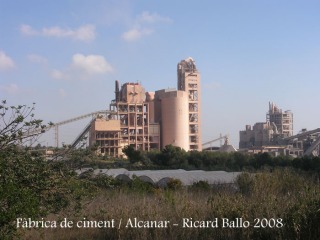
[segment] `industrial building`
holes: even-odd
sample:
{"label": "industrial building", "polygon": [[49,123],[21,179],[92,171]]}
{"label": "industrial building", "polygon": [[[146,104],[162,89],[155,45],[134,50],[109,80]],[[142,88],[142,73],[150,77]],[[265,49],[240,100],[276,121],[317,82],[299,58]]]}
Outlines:
{"label": "industrial building", "polygon": [[141,83],[125,83],[120,87],[119,81],[115,81],[115,98],[110,104],[110,114],[103,118],[97,118],[91,122],[89,137],[89,145],[97,147],[99,153],[117,157],[121,156],[123,147],[129,145],[141,150],[148,151],[155,149],[159,150],[170,144],[176,146],[180,147],[187,151],[192,150],[201,150],[201,134],[200,107],[201,103],[200,96],[200,74],[193,59],[190,57],[179,62],[177,68],[178,81],[177,82],[177,89],[164,89],[153,92],[146,92]]}
{"label": "industrial building", "polygon": [[246,125],[245,130],[239,132],[240,138],[239,147],[241,151],[254,154],[259,153],[267,152],[273,155],[285,155],[300,156],[309,155],[320,156],[320,129],[308,131],[304,128],[298,135],[293,135],[293,114],[290,110],[283,111],[273,103],[269,103],[269,110],[266,115],[266,122],[261,122],[255,123],[252,128],[251,125]]}
{"label": "industrial building", "polygon": [[274,103],[269,103],[269,111],[267,114],[266,120],[276,126],[276,130],[279,137],[283,138],[287,137],[291,137],[293,134],[293,115],[291,111],[289,110],[282,112],[282,110],[277,107]]}
{"label": "industrial building", "polygon": [[[168,145],[178,146],[187,151],[196,150],[230,152],[238,151],[228,141],[228,135],[222,136],[216,139],[202,143],[201,138],[201,103],[200,74],[194,60],[190,57],[180,61],[177,65],[177,88],[169,88],[152,91],[146,91],[141,83],[126,82],[120,86],[119,81],[115,81],[115,97],[109,104],[109,109],[93,112],[53,124],[42,130],[49,131],[52,127],[55,131],[55,139],[56,147],[59,147],[59,127],[85,118],[92,117],[91,121],[69,146],[71,147],[82,147],[88,143],[92,147],[96,148],[99,154],[118,157],[123,155],[122,151],[125,146],[131,146],[135,149],[146,151],[163,149]],[[239,132],[240,137],[239,150],[248,153],[257,153],[268,152],[274,155],[285,155],[300,156],[309,155],[320,156],[320,128],[312,130],[302,129],[297,135],[293,135],[293,113],[289,110],[283,111],[273,103],[269,103],[269,108],[265,121],[245,126],[245,130]],[[225,140],[225,144],[220,143],[220,147],[213,147],[213,142]],[[41,132],[27,132],[31,136]],[[84,137],[89,133],[89,138]]]}
{"label": "industrial building", "polygon": [[293,114],[289,111],[284,112],[273,103],[269,103],[269,110],[266,115],[266,122],[262,122],[256,123],[252,128],[251,125],[246,125],[246,129],[244,131],[240,131],[240,139],[239,148],[257,147],[273,145],[277,144],[279,139],[292,136],[293,134]]}
{"label": "industrial building", "polygon": [[185,60],[181,61],[178,65],[177,69],[178,73],[178,90],[186,92],[188,95],[188,114],[189,122],[188,120],[189,135],[188,140],[189,138],[189,150],[202,150],[201,139],[201,117],[200,119],[201,113],[201,105],[200,82],[200,74],[197,69],[195,63],[192,58],[188,58]]}

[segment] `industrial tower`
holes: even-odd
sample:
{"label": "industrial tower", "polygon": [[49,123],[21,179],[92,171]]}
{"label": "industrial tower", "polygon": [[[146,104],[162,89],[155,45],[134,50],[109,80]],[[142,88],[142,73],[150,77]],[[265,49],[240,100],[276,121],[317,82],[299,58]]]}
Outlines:
{"label": "industrial tower", "polygon": [[187,92],[188,96],[188,112],[189,124],[188,122],[189,128],[189,150],[197,150],[202,151],[201,138],[201,119],[200,117],[201,113],[200,104],[201,106],[200,89],[200,74],[197,69],[195,61],[190,57],[184,60],[183,60],[178,63],[177,70],[178,79],[177,86],[178,90]]}
{"label": "industrial tower", "polygon": [[293,134],[293,113],[289,110],[282,112],[282,109],[279,109],[273,102],[269,103],[269,111],[266,116],[266,120],[276,125],[278,132],[278,134],[282,137],[291,137]]}
{"label": "industrial tower", "polygon": [[201,137],[200,104],[200,74],[197,69],[194,60],[190,57],[178,63],[177,74],[178,72],[178,90],[174,89],[164,89],[153,92],[146,92],[140,83],[125,83],[120,87],[119,82],[116,80],[115,89],[115,98],[110,105],[110,114],[107,118],[101,119],[97,119],[91,123],[91,127],[89,141],[89,145],[98,147],[99,153],[114,156],[118,156],[122,155],[122,149],[128,145],[140,150],[149,151],[153,149],[159,150],[165,148],[166,145],[171,145],[183,148],[187,151],[192,150],[202,151]]}

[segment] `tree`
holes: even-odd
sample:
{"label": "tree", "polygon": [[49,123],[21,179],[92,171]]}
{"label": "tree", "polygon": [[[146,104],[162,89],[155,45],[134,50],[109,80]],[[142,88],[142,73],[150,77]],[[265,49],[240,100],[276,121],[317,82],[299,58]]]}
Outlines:
{"label": "tree", "polygon": [[161,152],[160,157],[159,155],[162,165],[174,167],[180,167],[187,164],[187,154],[185,150],[179,147],[171,145],[167,145]]}
{"label": "tree", "polygon": [[142,162],[144,160],[144,156],[142,152],[143,151],[137,150],[135,150],[133,146],[129,145],[125,146],[122,150],[122,151],[128,158],[130,162],[131,163]]}
{"label": "tree", "polygon": [[64,186],[68,172],[64,170],[62,163],[47,163],[42,155],[32,155],[28,148],[25,147],[25,144],[33,143],[37,137],[45,128],[41,120],[35,119],[33,114],[34,106],[30,108],[24,105],[7,107],[6,101],[2,101],[0,108],[0,205],[0,239],[12,239],[16,231],[15,221],[18,217],[25,218],[32,218],[43,217],[50,212],[55,212],[66,206],[68,202],[65,196],[66,192]]}
{"label": "tree", "polygon": [[192,151],[190,152],[189,153],[188,160],[188,164],[191,165],[193,165],[195,168],[200,169],[202,167],[203,163],[202,157],[203,153],[198,151]]}
{"label": "tree", "polygon": [[27,107],[26,105],[12,106],[8,106],[6,100],[3,100],[0,106],[0,151],[14,146],[27,144],[28,140],[32,144],[40,133],[43,132],[46,126],[42,124],[42,120],[36,119],[34,117],[34,112],[33,114],[35,104],[31,107]]}

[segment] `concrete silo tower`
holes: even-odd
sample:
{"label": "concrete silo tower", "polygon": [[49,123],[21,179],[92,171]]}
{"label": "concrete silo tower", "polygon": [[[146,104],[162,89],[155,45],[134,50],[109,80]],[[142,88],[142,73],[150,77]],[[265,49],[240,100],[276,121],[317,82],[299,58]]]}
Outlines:
{"label": "concrete silo tower", "polygon": [[200,74],[197,69],[195,62],[191,57],[186,59],[179,62],[177,67],[178,83],[178,90],[187,92],[188,96],[188,115],[189,137],[189,150],[197,150],[202,151],[201,138],[201,120],[200,116],[201,112],[200,104],[201,106],[200,89]]}

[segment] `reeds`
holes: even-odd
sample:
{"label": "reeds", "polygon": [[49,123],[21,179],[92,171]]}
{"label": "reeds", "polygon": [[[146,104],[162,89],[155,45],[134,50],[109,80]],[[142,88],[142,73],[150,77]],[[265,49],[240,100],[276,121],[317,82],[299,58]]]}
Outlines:
{"label": "reeds", "polygon": [[[239,176],[235,185],[215,186],[209,187],[203,183],[190,187],[184,187],[172,189],[163,189],[146,186],[141,183],[133,185],[119,185],[111,187],[97,188],[93,195],[94,181],[89,194],[81,200],[82,206],[78,212],[73,208],[55,215],[48,216],[52,219],[61,219],[65,217],[74,222],[80,221],[84,219],[100,221],[114,220],[115,224],[114,228],[79,228],[75,227],[68,229],[34,229],[20,232],[23,239],[155,239],[316,239],[320,234],[320,187],[316,179],[287,169],[279,169],[271,172],[267,171],[253,174],[245,173]],[[171,221],[166,228],[159,228],[133,227],[128,223],[129,219],[133,222],[135,218],[139,221]],[[201,227],[217,219],[218,226]],[[185,219],[195,224],[182,225]],[[243,225],[243,221],[248,221],[250,226]],[[87,185],[83,189],[88,189]]]}

